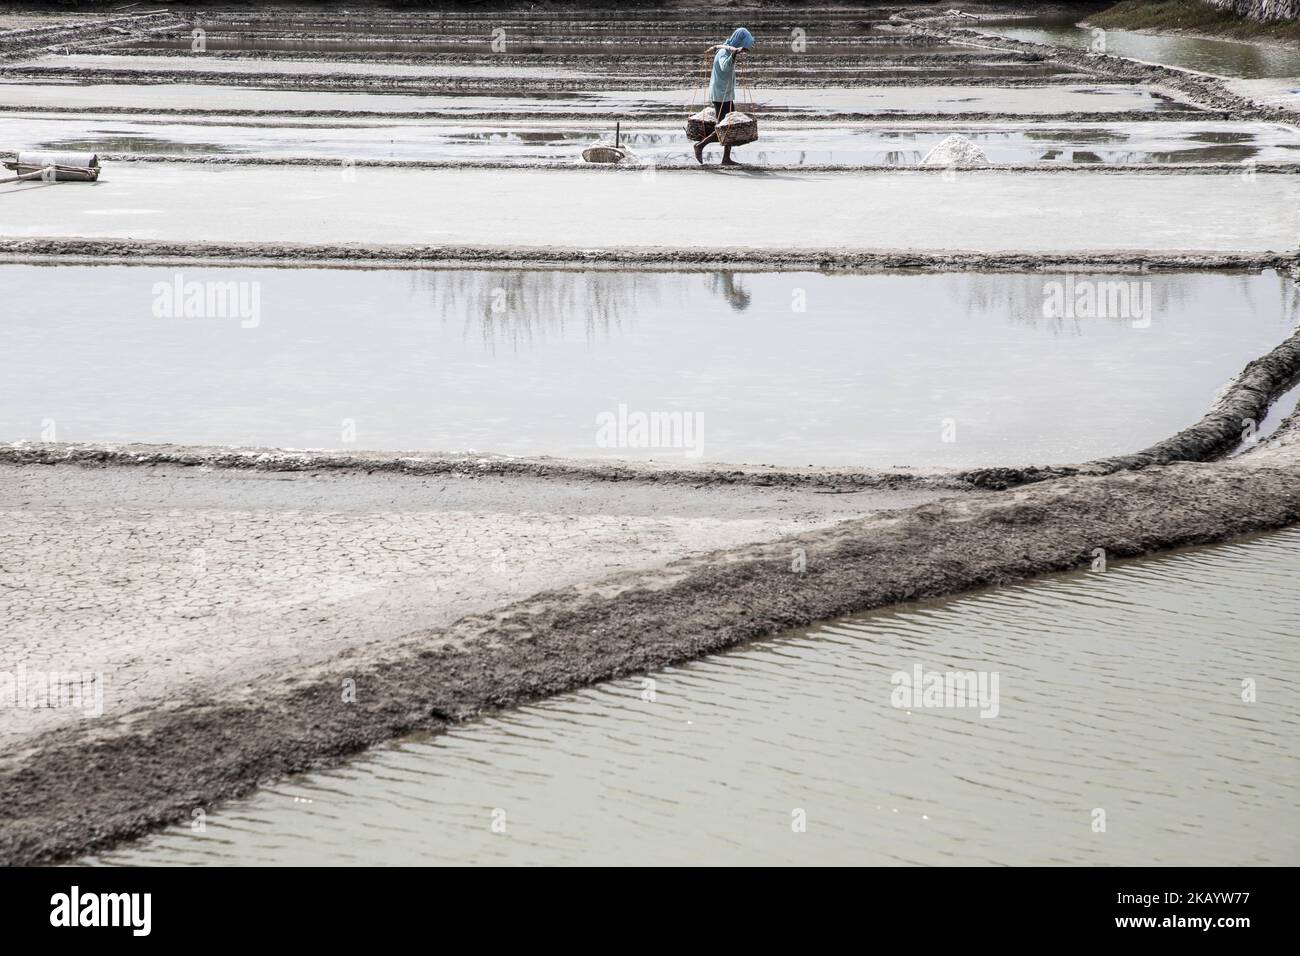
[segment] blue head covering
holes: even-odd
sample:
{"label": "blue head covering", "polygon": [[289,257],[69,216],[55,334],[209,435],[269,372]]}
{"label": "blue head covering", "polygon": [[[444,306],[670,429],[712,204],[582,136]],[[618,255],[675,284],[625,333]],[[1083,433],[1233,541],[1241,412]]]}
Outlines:
{"label": "blue head covering", "polygon": [[748,50],[754,45],[754,38],[750,32],[742,27],[736,29],[726,42],[726,45]]}

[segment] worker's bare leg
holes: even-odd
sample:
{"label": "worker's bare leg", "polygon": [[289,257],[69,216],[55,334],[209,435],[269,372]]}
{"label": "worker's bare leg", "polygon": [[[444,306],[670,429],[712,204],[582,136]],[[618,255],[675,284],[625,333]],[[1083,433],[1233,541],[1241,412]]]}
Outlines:
{"label": "worker's bare leg", "polygon": [[721,164],[724,165],[742,165],[731,159],[731,151],[732,147],[729,145],[724,145],[723,150],[723,156]]}
{"label": "worker's bare leg", "polygon": [[710,134],[695,144],[694,149],[696,159],[698,163],[703,164],[703,153],[704,147],[710,143],[717,141],[717,137],[716,132]]}

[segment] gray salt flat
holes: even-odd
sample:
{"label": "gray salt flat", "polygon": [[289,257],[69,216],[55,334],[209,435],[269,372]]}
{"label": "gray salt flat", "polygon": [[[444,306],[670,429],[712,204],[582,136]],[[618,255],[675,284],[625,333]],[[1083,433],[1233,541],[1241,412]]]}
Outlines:
{"label": "gray salt flat", "polygon": [[[565,584],[597,581],[621,571],[644,570],[689,554],[777,537],[885,508],[907,507],[938,496],[934,489],[881,490],[851,495],[825,495],[811,489],[699,488],[618,482],[365,475],[296,475],[175,468],[95,469],[0,466],[0,552],[6,556],[0,602],[6,662],[17,661],[33,671],[101,673],[103,715],[111,725],[136,708],[212,693],[228,693],[270,673],[297,673],[348,650],[376,651],[376,646]],[[14,755],[27,735],[61,726],[91,727],[80,707],[6,708],[0,727],[0,762]]]}
{"label": "gray salt flat", "polygon": [[[948,178],[938,173],[778,173],[685,170],[649,171],[441,169],[433,170],[332,167],[209,167],[161,163],[112,164],[95,184],[65,183],[0,187],[0,234],[12,236],[94,237],[180,241],[433,244],[472,245],[512,253],[527,248],[758,249],[1041,251],[1104,250],[1280,251],[1293,249],[1300,222],[1300,182],[1292,175],[1174,175],[966,172]],[[717,215],[728,207],[746,210],[743,217]]]}

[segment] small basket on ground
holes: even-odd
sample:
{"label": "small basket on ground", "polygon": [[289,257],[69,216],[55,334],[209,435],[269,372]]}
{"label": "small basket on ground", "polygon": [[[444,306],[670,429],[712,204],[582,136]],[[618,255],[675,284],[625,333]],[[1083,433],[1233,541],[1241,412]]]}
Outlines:
{"label": "small basket on ground", "polygon": [[705,108],[689,116],[686,125],[686,133],[689,140],[695,142],[699,142],[713,133],[716,125],[716,114],[713,106],[706,106]]}
{"label": "small basket on ground", "polygon": [[598,141],[591,146],[583,150],[582,157],[586,163],[610,164],[623,162],[627,157],[627,151],[609,141]]}
{"label": "small basket on ground", "polygon": [[715,129],[719,143],[725,146],[737,146],[755,142],[758,138],[758,124],[757,119],[749,114],[740,112],[731,112],[715,125]]}
{"label": "small basket on ground", "polygon": [[582,151],[582,157],[585,162],[600,164],[613,164],[622,162],[631,158],[630,152],[621,146],[621,122],[616,122],[615,138],[612,142],[600,139]]}

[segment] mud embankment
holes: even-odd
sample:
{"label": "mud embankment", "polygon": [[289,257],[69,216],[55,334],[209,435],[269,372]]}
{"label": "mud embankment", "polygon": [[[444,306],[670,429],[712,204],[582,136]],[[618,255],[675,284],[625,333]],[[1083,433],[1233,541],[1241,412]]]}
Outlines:
{"label": "mud embankment", "polygon": [[[551,268],[634,267],[647,269],[722,268],[738,271],[818,270],[1060,272],[1093,270],[1117,272],[1300,269],[1300,252],[1157,252],[1138,250],[1095,252],[959,252],[888,250],[721,248],[711,249],[647,248],[497,247],[407,244],[378,244],[230,243],[69,237],[0,238],[0,259],[11,261],[81,261],[165,264],[173,263],[264,264],[345,266],[349,265],[414,267],[463,266],[515,269],[524,264]],[[698,171],[685,169],[661,171],[689,175]]]}
{"label": "mud embankment", "polygon": [[0,465],[68,465],[114,467],[180,466],[213,469],[300,473],[403,474],[413,476],[486,477],[518,477],[581,481],[644,482],[657,484],[720,485],[746,485],[762,487],[802,486],[838,490],[857,488],[900,488],[917,484],[940,488],[963,489],[971,486],[951,473],[900,470],[815,467],[793,468],[776,466],[705,463],[685,468],[676,463],[391,452],[290,451],[285,449],[171,445],[20,442],[0,445]]}

